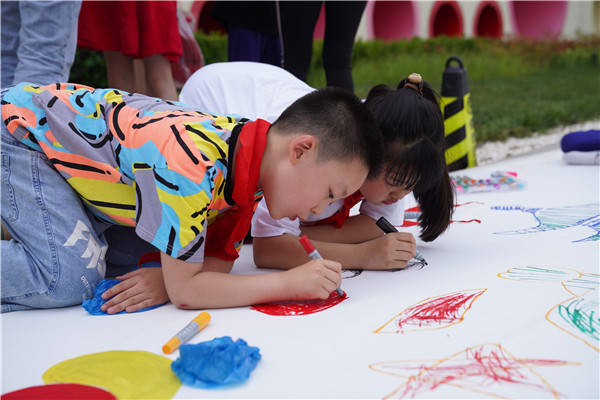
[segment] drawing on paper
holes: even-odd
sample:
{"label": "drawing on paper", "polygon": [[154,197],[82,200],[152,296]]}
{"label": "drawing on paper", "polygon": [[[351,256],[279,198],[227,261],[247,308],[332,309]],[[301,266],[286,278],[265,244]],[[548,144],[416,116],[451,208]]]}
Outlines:
{"label": "drawing on paper", "polygon": [[[402,268],[387,269],[385,272],[392,272],[405,271],[410,269],[414,269],[414,267],[418,267],[417,270],[422,269],[425,265],[425,263],[415,259],[408,261],[406,267]],[[342,279],[347,279],[356,277],[362,274],[363,269],[348,269],[346,270],[342,270]]]}
{"label": "drawing on paper", "polygon": [[600,303],[597,292],[600,285],[600,275],[596,274],[581,273],[572,269],[556,267],[531,266],[513,268],[497,275],[501,278],[512,280],[539,283],[559,283],[572,297],[551,308],[546,315],[546,320],[558,328],[583,342],[597,351],[600,351]]}
{"label": "drawing on paper", "polygon": [[268,303],[251,306],[250,308],[265,314],[276,316],[292,316],[307,315],[326,310],[336,305],[349,298],[348,296],[344,297],[340,297],[335,291],[330,294],[329,298],[324,300],[318,299],[297,302],[295,301],[287,301]]}
{"label": "drawing on paper", "polygon": [[551,308],[546,315],[548,322],[600,352],[600,302],[598,296],[599,279],[600,275],[596,274],[581,274],[581,277],[573,280],[562,282],[562,287],[574,296]]}
{"label": "drawing on paper", "polygon": [[[420,213],[420,206],[414,206],[416,207],[409,208],[405,210],[405,218],[401,227],[406,227],[418,225],[417,219]],[[477,219],[473,219],[469,220],[451,220],[451,223],[470,223],[472,222],[481,223],[481,220]],[[470,204],[485,204],[482,202],[473,201],[454,205],[455,208],[458,207]]]}
{"label": "drawing on paper", "polygon": [[584,205],[544,208],[528,208],[520,206],[495,206],[490,209],[497,210],[511,211],[516,210],[532,214],[538,225],[534,227],[511,231],[499,232],[495,234],[507,235],[533,233],[542,232],[579,226],[586,226],[596,231],[588,237],[572,241],[574,242],[589,241],[596,241],[600,240],[600,203],[593,203]]}
{"label": "drawing on paper", "polygon": [[473,289],[446,294],[424,300],[406,309],[375,331],[375,333],[402,333],[410,331],[445,328],[458,323],[462,322],[465,314],[469,309],[475,300],[484,293],[487,289]]}
{"label": "drawing on paper", "polygon": [[413,398],[424,395],[431,396],[430,392],[443,388],[445,394],[452,393],[452,397],[459,398],[464,390],[493,397],[514,398],[540,397],[540,395],[549,395],[555,398],[564,397],[553,388],[536,370],[540,367],[556,367],[581,365],[579,363],[557,360],[550,360],[515,357],[499,344],[485,344],[471,347],[440,360],[404,360],[373,363],[368,367],[375,371],[404,378],[405,382],[384,398]]}
{"label": "drawing on paper", "polygon": [[362,269],[343,269],[341,275],[343,280],[344,279],[348,279],[353,278],[360,275],[363,271]]}
{"label": "drawing on paper", "polygon": [[600,339],[598,334],[599,330],[598,305],[599,303],[597,299],[590,299],[578,298],[560,304],[556,310],[561,318],[573,327],[591,339],[598,341]]}
{"label": "drawing on paper", "polygon": [[521,266],[512,268],[497,275],[501,278],[519,281],[542,283],[550,283],[554,282],[559,283],[578,279],[582,276],[580,272],[569,268],[563,268],[540,266]]}

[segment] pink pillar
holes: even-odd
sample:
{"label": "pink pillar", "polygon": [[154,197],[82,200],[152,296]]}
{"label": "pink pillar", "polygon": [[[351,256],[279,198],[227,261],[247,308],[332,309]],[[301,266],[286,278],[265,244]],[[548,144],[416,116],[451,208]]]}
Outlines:
{"label": "pink pillar", "polygon": [[419,30],[419,18],[417,1],[370,1],[365,8],[367,27],[367,39],[380,39],[384,41],[389,41],[401,39],[409,39],[417,35]]}
{"label": "pink pillar", "polygon": [[514,32],[516,36],[523,36],[535,39],[553,39],[558,37],[562,31],[566,15],[568,1],[520,1],[510,1],[509,6]]}

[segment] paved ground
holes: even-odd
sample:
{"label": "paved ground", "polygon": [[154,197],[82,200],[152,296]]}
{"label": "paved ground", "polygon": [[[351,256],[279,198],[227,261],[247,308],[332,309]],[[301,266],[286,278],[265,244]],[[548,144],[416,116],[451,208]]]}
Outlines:
{"label": "paved ground", "polygon": [[535,134],[529,138],[511,138],[505,141],[483,143],[476,147],[476,154],[478,165],[485,165],[499,161],[509,157],[560,147],[560,141],[565,134],[576,131],[582,131],[594,129],[600,129],[600,119],[596,120],[574,125],[555,128],[544,134]]}

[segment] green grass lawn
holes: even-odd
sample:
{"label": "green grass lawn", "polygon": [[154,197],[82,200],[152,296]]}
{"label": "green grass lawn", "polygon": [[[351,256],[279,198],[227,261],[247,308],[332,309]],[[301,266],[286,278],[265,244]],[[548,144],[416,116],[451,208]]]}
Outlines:
{"label": "green grass lawn", "polygon": [[[439,92],[441,88],[444,70],[449,57],[457,56],[462,59],[467,75],[473,113],[473,120],[477,142],[502,140],[512,137],[525,137],[557,126],[578,123],[600,118],[600,67],[598,63],[599,38],[583,38],[578,41],[563,41],[536,43],[525,41],[501,41],[485,39],[472,39],[438,38],[430,40],[417,39],[392,43],[370,42],[358,42],[355,47],[353,67],[356,94],[364,98],[373,84],[384,83],[394,87],[402,78],[413,72],[418,72]],[[325,85],[324,74],[319,58],[320,52],[319,42],[307,82],[313,86],[318,87]]]}
{"label": "green grass lawn", "polygon": [[[600,36],[589,36],[569,41],[564,40],[536,42],[521,39],[495,40],[481,38],[467,39],[440,37],[432,39],[412,39],[385,43],[380,41],[358,41],[353,52],[353,73],[356,94],[364,98],[372,86],[382,83],[395,87],[402,78],[413,72],[419,72],[439,93],[447,59],[453,55],[462,58],[467,74],[473,113],[473,120],[477,143],[502,140],[512,137],[524,137],[558,126],[600,119],[600,66],[598,60],[600,48]],[[107,87],[103,57],[98,53],[78,51],[70,80],[96,87]],[[227,37],[215,34],[207,35],[196,33],[207,64],[227,61]],[[314,43],[313,59],[306,82],[314,88],[326,85],[321,60],[322,40]]]}

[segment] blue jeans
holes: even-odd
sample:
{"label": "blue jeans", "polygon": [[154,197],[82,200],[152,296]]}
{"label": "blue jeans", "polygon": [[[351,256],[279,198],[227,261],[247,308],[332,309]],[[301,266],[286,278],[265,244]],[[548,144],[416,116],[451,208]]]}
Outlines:
{"label": "blue jeans", "polygon": [[70,70],[73,63],[77,44],[78,18],[81,5],[81,1],[1,1],[1,85],[4,87],[22,82],[31,82],[41,84],[49,84],[57,82],[68,82]]}
{"label": "blue jeans", "polygon": [[106,267],[105,256],[108,247],[104,235],[96,233],[98,223],[86,210],[80,198],[51,164],[45,155],[29,148],[17,141],[8,131],[0,118],[1,150],[1,214],[2,222],[14,239],[1,241],[0,255],[1,271],[1,312],[37,308],[50,308],[76,305],[92,297],[96,285],[104,278]]}

